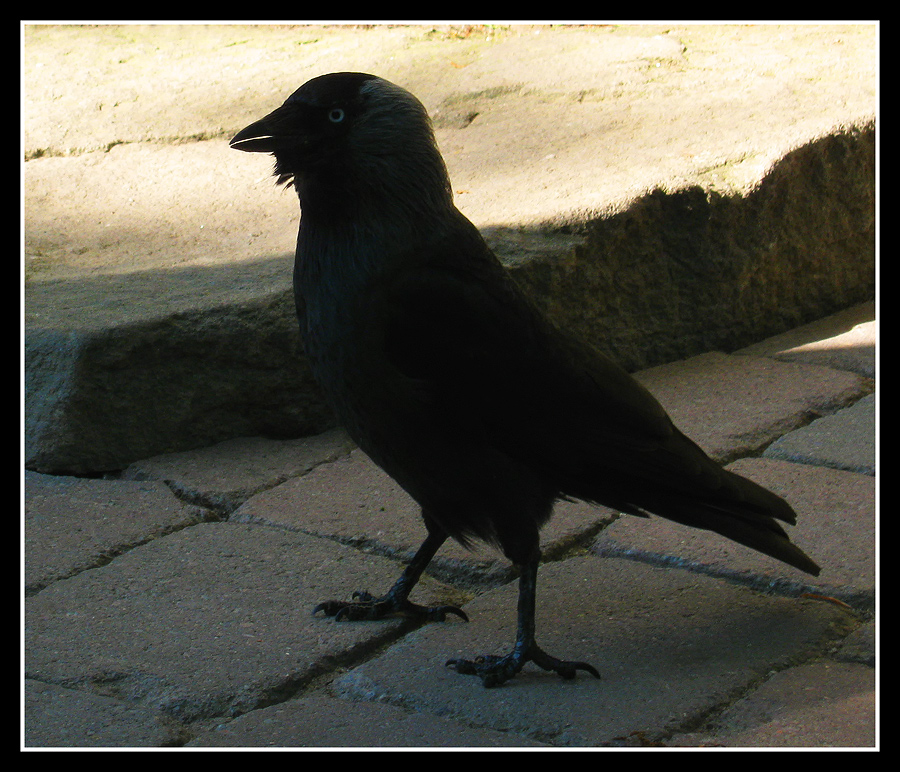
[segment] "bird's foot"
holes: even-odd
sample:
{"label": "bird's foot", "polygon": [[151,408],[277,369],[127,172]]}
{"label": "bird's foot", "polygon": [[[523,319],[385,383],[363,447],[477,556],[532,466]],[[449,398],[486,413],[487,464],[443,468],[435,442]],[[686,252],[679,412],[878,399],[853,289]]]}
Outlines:
{"label": "bird's foot", "polygon": [[450,660],[445,664],[459,673],[479,676],[485,687],[497,686],[513,678],[523,667],[526,662],[533,662],[544,670],[551,670],[566,679],[574,679],[577,670],[585,670],[599,680],[600,676],[596,669],[588,663],[560,660],[548,654],[533,643],[525,648],[518,646],[505,656],[491,655],[482,655],[471,661],[462,659]]}
{"label": "bird's foot", "polygon": [[390,593],[380,598],[376,598],[364,591],[354,592],[351,601],[328,601],[318,604],[313,611],[313,615],[321,610],[325,615],[334,617],[336,621],[344,621],[377,620],[396,615],[404,616],[430,622],[445,621],[447,614],[454,614],[468,622],[468,618],[462,610],[455,606],[449,605],[428,607],[415,604],[404,598],[399,598]]}

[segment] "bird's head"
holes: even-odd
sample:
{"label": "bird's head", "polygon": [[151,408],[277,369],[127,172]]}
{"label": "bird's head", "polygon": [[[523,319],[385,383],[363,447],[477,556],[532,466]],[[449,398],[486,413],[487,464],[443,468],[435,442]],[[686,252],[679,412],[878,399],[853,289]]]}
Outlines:
{"label": "bird's head", "polygon": [[276,159],[275,171],[279,184],[294,184],[305,214],[319,212],[344,215],[365,212],[370,204],[389,208],[392,203],[414,208],[453,205],[445,164],[438,150],[426,109],[411,93],[379,77],[361,73],[331,73],[310,80],[291,95],[281,107],[239,132],[231,141],[229,146],[243,151],[272,153]]}

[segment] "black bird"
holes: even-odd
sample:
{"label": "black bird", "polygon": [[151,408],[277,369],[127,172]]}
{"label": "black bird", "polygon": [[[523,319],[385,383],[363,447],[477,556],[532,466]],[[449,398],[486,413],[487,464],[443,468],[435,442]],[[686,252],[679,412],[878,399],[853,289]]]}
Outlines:
{"label": "black bird", "polygon": [[472,225],[454,206],[449,178],[425,108],[411,93],[377,76],[359,73],[333,73],[309,80],[272,113],[238,133],[229,144],[238,150],[273,153],[278,183],[294,186],[302,211],[294,271],[295,302],[305,353],[335,412],[357,444],[420,504],[428,536],[396,584],[382,598],[359,592],[351,602],[328,601],[315,608],[339,619],[375,619],[398,613],[434,620],[465,613],[453,606],[421,607],[407,598],[428,563],[449,535],[467,546],[473,538],[496,545],[520,570],[517,638],[510,654],[447,662],[458,672],[478,675],[487,687],[509,680],[529,661],[571,679],[579,669],[600,677],[591,664],[554,659],[536,644],[534,616],[540,528],[548,521],[557,498],[579,499],[645,518],[649,512],[693,527],[709,529],[814,575],[820,568],[790,541],[776,520],[794,524],[795,512],[781,497],[719,466],[677,429],[652,395],[612,360],[553,326],[521,292]]}

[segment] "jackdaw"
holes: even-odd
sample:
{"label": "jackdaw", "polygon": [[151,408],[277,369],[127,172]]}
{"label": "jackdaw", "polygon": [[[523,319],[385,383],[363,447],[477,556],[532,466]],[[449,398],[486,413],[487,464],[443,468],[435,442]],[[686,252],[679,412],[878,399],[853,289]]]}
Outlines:
{"label": "jackdaw", "polygon": [[302,213],[294,270],[295,305],[306,355],[338,418],[356,443],[420,505],[428,536],[395,585],[382,597],[356,592],[352,601],[326,601],[315,608],[340,620],[378,619],[394,613],[441,621],[449,614],[467,617],[454,606],[424,607],[411,602],[408,595],[448,535],[468,546],[474,538],[495,545],[520,570],[516,641],[509,654],[448,661],[457,672],[478,675],[486,687],[504,683],[530,661],[567,679],[583,670],[600,677],[589,663],[560,660],[542,650],[535,641],[536,578],[540,559],[539,530],[548,520],[557,499],[577,499],[646,518],[649,512],[696,528],[709,529],[814,575],[820,568],[790,540],[776,520],[794,524],[795,512],[781,497],[717,464],[675,427],[655,398],[617,363],[549,322],[509,276],[476,229],[455,207],[449,177],[424,106],[409,91],[370,74],[343,72],[315,77],[296,91],[278,109],[238,133],[229,144],[235,149],[274,154],[277,182],[295,187]]}

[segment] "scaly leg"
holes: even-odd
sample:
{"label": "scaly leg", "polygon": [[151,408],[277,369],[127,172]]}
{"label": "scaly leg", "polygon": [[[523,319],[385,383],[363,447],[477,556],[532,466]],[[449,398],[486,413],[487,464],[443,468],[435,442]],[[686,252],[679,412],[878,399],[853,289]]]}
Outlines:
{"label": "scaly leg", "polygon": [[445,533],[435,528],[429,528],[428,536],[393,587],[383,597],[375,598],[365,591],[353,593],[353,600],[348,602],[331,600],[318,604],[313,611],[313,615],[321,610],[325,615],[335,617],[336,621],[378,620],[392,615],[400,615],[418,618],[428,621],[444,621],[448,613],[457,615],[468,622],[466,614],[460,609],[451,605],[428,607],[415,604],[408,600],[408,596],[419,579],[425,568],[447,537]]}
{"label": "scaly leg", "polygon": [[517,619],[517,638],[513,649],[507,656],[483,655],[473,661],[461,659],[450,660],[445,664],[462,674],[478,675],[486,688],[499,685],[514,677],[522,668],[526,662],[533,662],[545,670],[551,670],[566,679],[574,678],[577,670],[587,671],[595,677],[601,678],[594,666],[583,662],[559,660],[543,651],[535,642],[535,620],[536,582],[539,559],[534,558],[523,565],[520,577]]}

